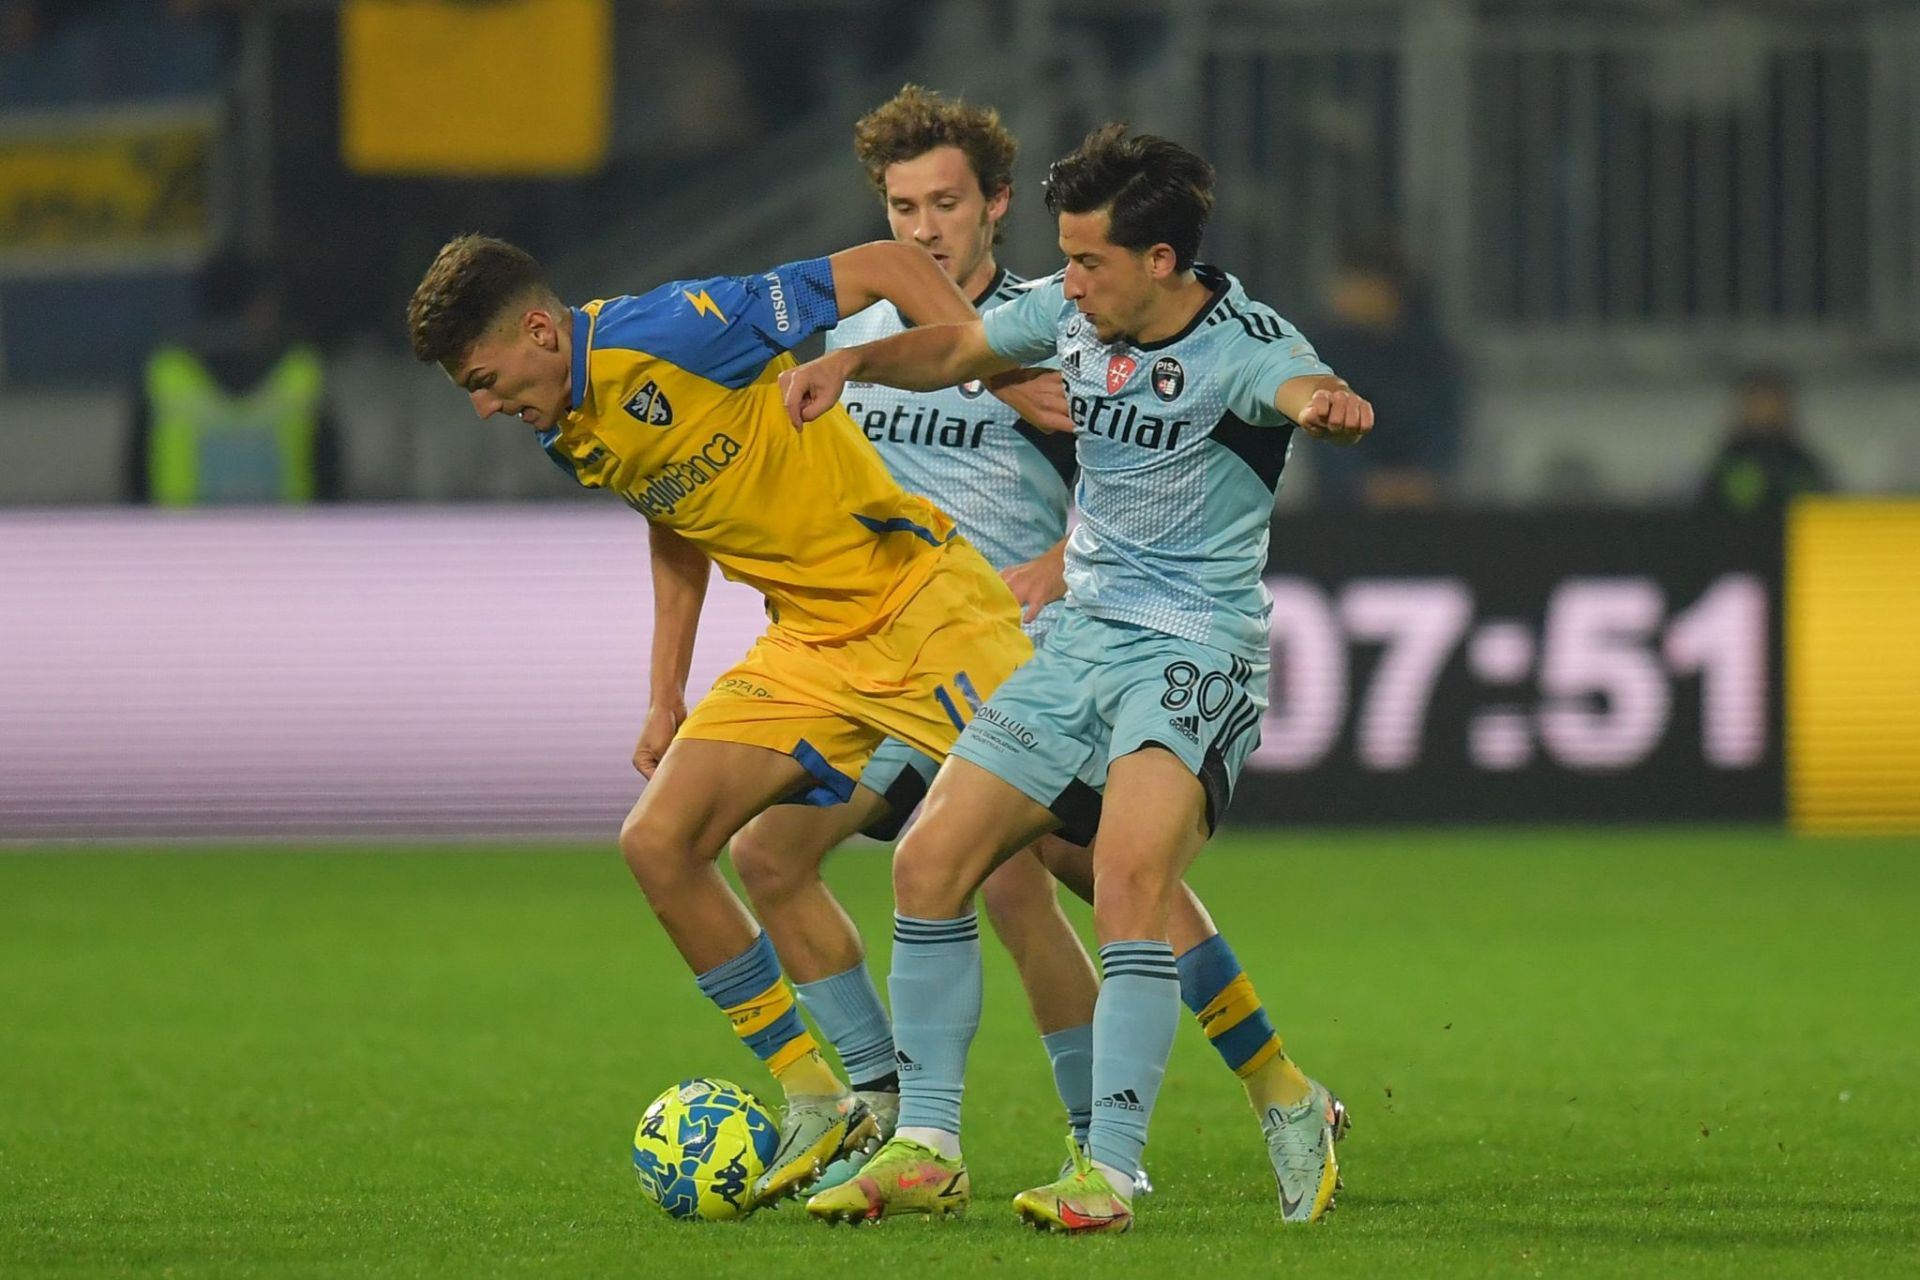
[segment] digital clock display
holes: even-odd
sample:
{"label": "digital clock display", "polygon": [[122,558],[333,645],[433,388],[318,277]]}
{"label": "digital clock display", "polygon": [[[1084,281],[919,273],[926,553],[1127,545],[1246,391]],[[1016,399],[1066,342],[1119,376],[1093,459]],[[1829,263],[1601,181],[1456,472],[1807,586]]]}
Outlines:
{"label": "digital clock display", "polygon": [[1779,686],[1779,528],[1629,513],[1286,517],[1274,524],[1268,585],[1273,597],[1271,702],[1235,805],[1235,816],[1305,820],[1463,818],[1482,821],[1768,819],[1782,812]]}

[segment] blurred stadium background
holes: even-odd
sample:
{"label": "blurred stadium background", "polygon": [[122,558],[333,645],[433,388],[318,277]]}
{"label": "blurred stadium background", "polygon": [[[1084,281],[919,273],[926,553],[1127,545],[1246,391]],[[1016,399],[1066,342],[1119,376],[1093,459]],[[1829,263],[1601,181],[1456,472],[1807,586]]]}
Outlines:
{"label": "blurred stadium background", "polygon": [[[513,422],[485,422],[404,347],[403,303],[445,238],[484,229],[532,248],[574,300],[812,256],[886,233],[850,148],[851,122],[909,79],[998,106],[1024,144],[1004,265],[1037,276],[1058,261],[1038,190],[1047,162],[1110,117],[1173,135],[1214,160],[1221,195],[1204,252],[1293,320],[1381,407],[1376,438],[1346,454],[1299,443],[1274,518],[1274,700],[1226,835],[1193,874],[1302,1060],[1344,1092],[1359,1118],[1339,1221],[1284,1248],[1327,1274],[1906,1274],[1920,1242],[1912,1076],[1920,813],[1920,6],[1909,0],[712,0],[0,0],[0,1275],[404,1275],[735,1274],[924,1265],[919,1233],[822,1234],[784,1213],[690,1235],[642,1206],[624,1172],[628,1118],[675,1076],[716,1072],[767,1085],[692,988],[612,851],[647,691],[646,522],[557,473]],[[1182,1032],[1148,1156],[1161,1190],[1115,1273],[1271,1274],[1273,1189],[1238,1096],[1199,1037]],[[1004,954],[988,947],[989,1012],[972,1061],[969,1137],[983,1204],[941,1239],[952,1264],[1060,1270],[1059,1242],[1013,1237],[997,1200],[1060,1158],[1052,1096]],[[689,692],[704,689],[762,624],[756,596],[716,583]],[[829,868],[884,971],[889,891],[877,850]]]}
{"label": "blurred stadium background", "polygon": [[[1920,577],[1920,343],[1920,8],[1897,0],[1242,0],[1235,4],[613,0],[3,0],[0,43],[0,837],[606,833],[632,797],[625,752],[643,707],[644,524],[545,466],[514,424],[484,423],[404,351],[403,302],[437,245],[463,229],[506,234],[551,262],[569,298],[637,291],[670,277],[744,271],[885,234],[850,151],[850,121],[910,79],[997,105],[1024,143],[1005,264],[1038,275],[1057,259],[1037,193],[1044,166],[1093,124],[1117,116],[1185,140],[1216,162],[1221,194],[1205,252],[1290,316],[1381,406],[1383,429],[1363,451],[1298,448],[1275,516],[1276,697],[1242,820],[1796,820],[1811,830],[1920,824]],[[700,681],[737,653],[758,619],[754,600],[723,590],[705,627]],[[183,413],[228,441],[183,464],[162,419]]]}

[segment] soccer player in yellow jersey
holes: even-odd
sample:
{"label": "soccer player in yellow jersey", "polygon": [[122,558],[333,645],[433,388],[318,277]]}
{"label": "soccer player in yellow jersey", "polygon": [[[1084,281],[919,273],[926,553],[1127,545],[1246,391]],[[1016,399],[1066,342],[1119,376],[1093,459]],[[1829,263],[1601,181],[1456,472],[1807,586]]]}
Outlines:
{"label": "soccer player in yellow jersey", "polygon": [[[1031,652],[1012,593],[934,504],[902,490],[846,413],[835,410],[804,434],[790,428],[777,381],[796,343],[883,299],[923,324],[971,320],[975,311],[930,256],[913,246],[882,242],[752,275],[671,282],[646,293],[567,307],[529,254],[500,240],[467,235],[445,245],[415,292],[407,316],[415,357],[441,365],[482,417],[506,413],[528,424],[549,456],[585,486],[610,488],[649,520],[655,601],[650,707],[634,759],[651,781],[623,824],[619,846],[650,905],[707,994],[779,1081],[787,1097],[779,1149],[751,1196],[761,1202],[800,1190],[826,1165],[875,1136],[873,1115],[830,1069],[801,1021],[770,942],[713,866],[723,843],[764,808],[798,796],[815,805],[847,802],[862,764],[885,737],[943,757],[972,711]],[[710,565],[764,593],[771,626],[689,714],[683,691]],[[1006,390],[1033,417],[1049,411],[1043,389]]]}

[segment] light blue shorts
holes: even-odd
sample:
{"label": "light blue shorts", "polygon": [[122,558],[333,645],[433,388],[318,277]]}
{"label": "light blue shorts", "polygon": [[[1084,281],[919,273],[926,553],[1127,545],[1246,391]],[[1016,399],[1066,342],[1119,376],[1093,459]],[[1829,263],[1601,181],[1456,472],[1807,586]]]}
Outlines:
{"label": "light blue shorts", "polygon": [[1193,771],[1205,788],[1207,825],[1213,830],[1227,809],[1237,776],[1260,737],[1259,726],[1267,704],[1269,665],[1147,628],[1065,611],[1045,645],[998,688],[974,716],[954,746],[953,754],[992,772],[1055,814],[1062,822],[1061,835],[1084,845],[1092,839],[1110,762],[1150,744],[1168,749]]}

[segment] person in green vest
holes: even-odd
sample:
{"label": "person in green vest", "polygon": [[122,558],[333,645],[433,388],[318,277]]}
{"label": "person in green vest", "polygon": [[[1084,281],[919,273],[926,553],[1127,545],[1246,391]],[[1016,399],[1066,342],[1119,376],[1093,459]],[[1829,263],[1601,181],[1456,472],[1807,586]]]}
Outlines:
{"label": "person in green vest", "polygon": [[1721,446],[1709,465],[1697,493],[1697,505],[1705,510],[1742,515],[1781,510],[1797,495],[1824,492],[1833,487],[1826,465],[1800,440],[1793,385],[1786,372],[1771,368],[1757,368],[1743,375],[1735,386],[1734,419]]}
{"label": "person in green vest", "polygon": [[148,358],[135,395],[126,484],[129,499],[165,506],[304,503],[340,497],[338,428],[326,406],[324,362],[315,348],[289,339],[281,322],[278,290],[270,274],[241,261],[210,266],[205,281],[206,320],[187,341],[161,344]]}

